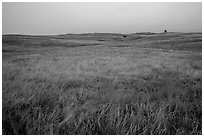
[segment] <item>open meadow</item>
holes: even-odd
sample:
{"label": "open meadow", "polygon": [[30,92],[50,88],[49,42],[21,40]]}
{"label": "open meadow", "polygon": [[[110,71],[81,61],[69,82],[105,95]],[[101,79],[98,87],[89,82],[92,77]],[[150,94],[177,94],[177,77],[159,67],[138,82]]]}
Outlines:
{"label": "open meadow", "polygon": [[177,33],[169,32],[167,33],[141,33],[127,34],[97,33],[75,34],[34,36],[30,35],[2,35],[2,134],[33,134],[58,134],[105,135],[129,135],[170,134],[174,135],[183,134],[202,134],[202,33]]}

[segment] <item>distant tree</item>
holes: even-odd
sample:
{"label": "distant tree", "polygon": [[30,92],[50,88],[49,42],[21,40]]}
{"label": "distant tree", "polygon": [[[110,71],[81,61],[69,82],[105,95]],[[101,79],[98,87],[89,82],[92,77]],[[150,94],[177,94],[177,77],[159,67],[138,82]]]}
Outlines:
{"label": "distant tree", "polygon": [[168,30],[164,30],[164,33],[168,32],[166,31]]}

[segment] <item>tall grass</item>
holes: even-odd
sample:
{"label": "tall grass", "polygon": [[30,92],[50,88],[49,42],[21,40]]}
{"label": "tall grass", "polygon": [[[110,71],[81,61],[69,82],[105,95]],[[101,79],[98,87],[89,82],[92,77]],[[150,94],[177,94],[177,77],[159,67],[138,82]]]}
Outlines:
{"label": "tall grass", "polygon": [[[201,79],[188,77],[183,75],[181,76],[174,72],[161,72],[138,79],[120,80],[109,79],[101,77],[96,77],[90,80],[73,80],[56,82],[45,79],[35,78],[25,80],[20,78],[18,83],[14,83],[7,88],[3,89],[2,113],[3,127],[2,134],[88,134],[106,134],[110,135],[115,134],[196,134],[202,134],[202,98]],[[4,78],[3,84],[6,85],[11,75]]]}
{"label": "tall grass", "polygon": [[[3,36],[2,77],[2,133],[5,135],[10,134],[15,135],[22,134],[61,134],[101,134],[105,135],[120,134],[130,134],[134,135],[153,134],[202,134],[202,71],[201,34],[196,34],[169,33],[165,34],[151,34],[153,35],[131,34],[124,39],[120,39],[124,35],[92,34],[92,38],[89,34],[83,35],[41,36]],[[174,52],[175,49],[188,52]],[[155,47],[164,50],[153,50]],[[105,40],[102,42],[97,42],[101,39]],[[101,44],[104,46],[99,46],[94,44]],[[173,50],[170,53],[167,49]]]}

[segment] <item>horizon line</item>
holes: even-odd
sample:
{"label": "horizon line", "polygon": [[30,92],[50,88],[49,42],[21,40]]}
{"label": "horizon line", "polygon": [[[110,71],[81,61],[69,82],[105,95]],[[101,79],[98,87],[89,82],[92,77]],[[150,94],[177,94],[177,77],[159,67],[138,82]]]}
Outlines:
{"label": "horizon line", "polygon": [[202,33],[202,31],[200,32],[177,32],[171,31],[173,32],[169,31],[171,32],[140,32],[128,33],[124,33],[110,32],[92,32],[78,33],[66,33],[52,34],[33,34],[19,33],[10,33],[2,34],[2,36],[5,35],[31,35],[36,36],[51,35],[75,35],[90,34],[116,34],[129,35],[134,34],[145,33],[149,34],[148,33],[156,34],[165,33]]}

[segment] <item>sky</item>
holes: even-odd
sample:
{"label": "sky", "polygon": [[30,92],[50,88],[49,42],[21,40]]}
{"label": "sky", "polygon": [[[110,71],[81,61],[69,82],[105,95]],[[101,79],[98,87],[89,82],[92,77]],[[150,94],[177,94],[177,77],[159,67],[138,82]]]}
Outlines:
{"label": "sky", "polygon": [[109,2],[105,3],[99,2],[93,3],[87,2],[81,3],[83,2],[73,3],[69,2],[65,3],[59,2],[42,3],[42,2],[35,3],[29,2],[30,3],[23,2],[25,3],[20,2],[16,3],[12,2],[3,2],[2,7],[2,33],[5,34],[17,33],[18,34],[55,34],[78,33],[126,33],[149,32],[163,32],[165,29],[169,32],[202,32],[202,3],[200,2],[195,3],[191,2],[174,2],[166,3],[152,2],[153,3],[147,2],[142,3],[140,2],[116,2]]}

